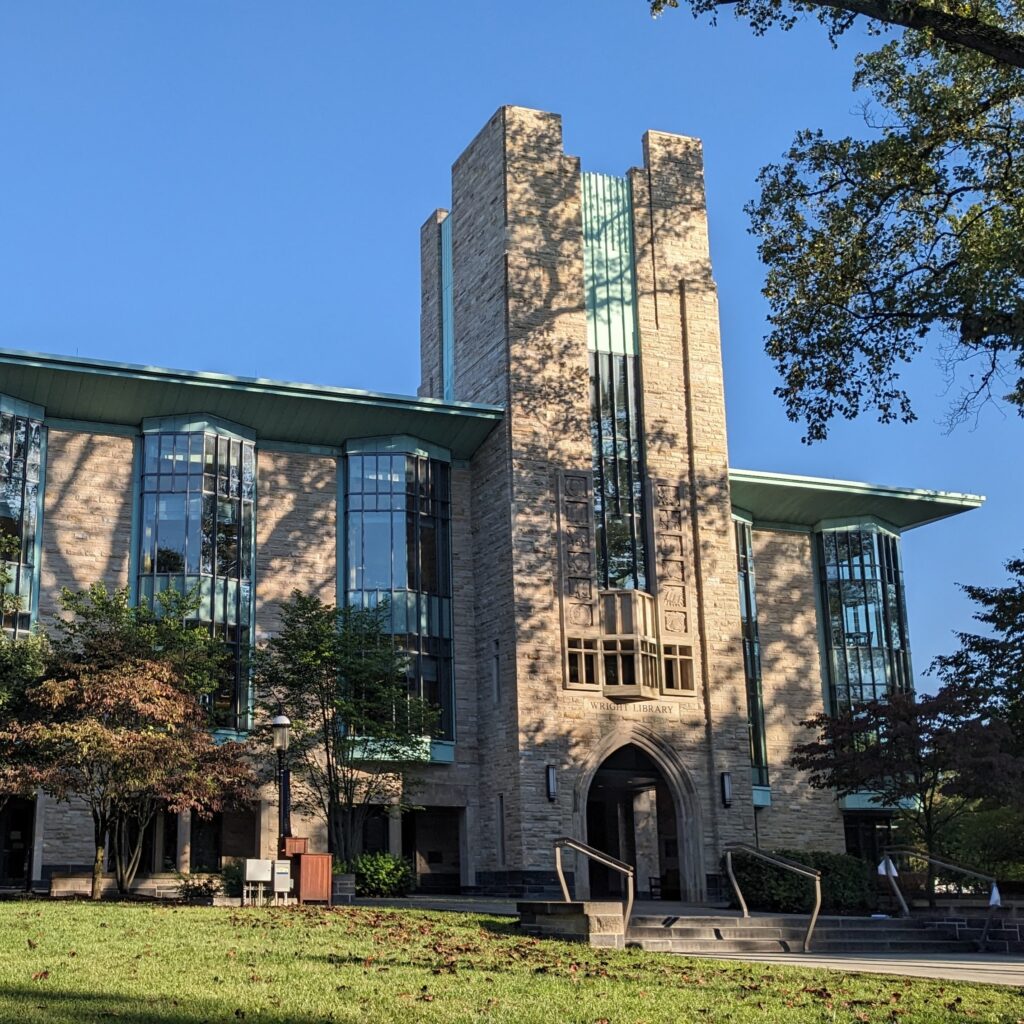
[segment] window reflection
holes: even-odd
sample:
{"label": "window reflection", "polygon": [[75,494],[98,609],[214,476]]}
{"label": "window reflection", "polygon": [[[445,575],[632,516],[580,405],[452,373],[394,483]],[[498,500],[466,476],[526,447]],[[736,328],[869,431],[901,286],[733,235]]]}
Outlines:
{"label": "window reflection", "polygon": [[736,520],[735,529],[738,563],[738,575],[743,652],[746,686],[748,725],[753,785],[768,786],[769,780],[763,695],[752,542],[752,528],[746,523]]}
{"label": "window reflection", "polygon": [[350,603],[373,607],[385,599],[390,602],[393,633],[403,637],[403,645],[410,655],[410,691],[440,708],[439,735],[453,736],[452,702],[451,597],[450,564],[450,471],[447,463],[413,455],[379,453],[347,456],[347,598]]}
{"label": "window reflection", "polygon": [[898,537],[876,528],[871,529],[825,531],[819,534],[818,546],[823,603],[827,619],[826,638],[832,711],[841,711],[856,702],[883,698],[892,692],[910,690],[911,678],[904,596]]}
{"label": "window reflection", "polygon": [[254,545],[255,448],[252,443],[208,432],[168,432],[144,436],[139,566],[139,601],[155,607],[158,593],[171,588],[184,592],[198,586],[201,604],[196,618],[227,644],[231,655],[230,681],[211,698],[215,720],[223,727],[245,729],[248,723],[248,659],[252,636],[253,600],[251,580]]}
{"label": "window reflection", "polygon": [[0,616],[0,625],[9,634],[18,634],[31,629],[33,604],[37,595],[36,543],[41,517],[41,471],[43,426],[39,420],[0,412],[0,536],[13,541],[14,555],[6,563],[11,579],[7,590],[16,597],[18,608]]}

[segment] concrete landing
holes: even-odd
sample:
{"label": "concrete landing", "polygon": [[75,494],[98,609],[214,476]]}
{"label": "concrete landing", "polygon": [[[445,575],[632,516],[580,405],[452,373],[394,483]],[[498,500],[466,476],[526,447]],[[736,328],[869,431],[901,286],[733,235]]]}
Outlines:
{"label": "concrete landing", "polygon": [[904,977],[915,977],[1024,987],[1024,958],[1010,954],[939,954],[889,953],[883,954],[853,953],[818,954],[812,953],[728,953],[708,954],[709,959],[771,964],[781,966],[831,970],[850,973],[865,973]]}

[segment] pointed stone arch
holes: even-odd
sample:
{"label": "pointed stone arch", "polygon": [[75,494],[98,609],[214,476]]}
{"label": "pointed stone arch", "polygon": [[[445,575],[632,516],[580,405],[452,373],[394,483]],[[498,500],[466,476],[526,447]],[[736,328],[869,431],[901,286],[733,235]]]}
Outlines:
{"label": "pointed stone arch", "polygon": [[[675,813],[680,865],[680,880],[683,901],[702,902],[706,897],[706,876],[704,860],[704,837],[700,799],[692,776],[677,751],[653,730],[642,723],[623,723],[605,736],[589,753],[579,768],[573,794],[573,834],[587,843],[587,804],[591,786],[602,764],[615,752],[628,745],[633,745],[648,755],[661,772],[672,797]],[[589,898],[589,874],[582,856],[577,858],[579,898]]]}

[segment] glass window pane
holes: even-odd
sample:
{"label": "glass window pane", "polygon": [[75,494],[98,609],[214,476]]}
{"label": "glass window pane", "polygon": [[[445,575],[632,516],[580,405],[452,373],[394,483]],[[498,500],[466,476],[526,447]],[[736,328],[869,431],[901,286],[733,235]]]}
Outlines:
{"label": "glass window pane", "polygon": [[200,571],[202,542],[202,495],[198,493],[188,494],[187,503],[188,518],[187,529],[186,570],[189,574],[198,575]]}
{"label": "glass window pane", "polygon": [[392,579],[391,568],[392,547],[391,540],[391,514],[384,512],[363,512],[363,589],[372,590],[386,590],[391,588]]}
{"label": "glass window pane", "polygon": [[157,497],[157,538],[156,573],[180,573],[184,571],[185,564],[186,514],[185,498],[184,494],[168,494]]}
{"label": "glass window pane", "polygon": [[236,503],[229,500],[219,500],[217,506],[217,566],[216,573],[218,577],[238,576],[238,539],[239,526]]}

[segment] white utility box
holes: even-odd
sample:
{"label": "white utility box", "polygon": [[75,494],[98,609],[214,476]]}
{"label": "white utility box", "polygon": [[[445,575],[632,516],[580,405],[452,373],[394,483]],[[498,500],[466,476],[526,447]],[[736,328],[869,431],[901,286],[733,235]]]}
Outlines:
{"label": "white utility box", "polygon": [[287,894],[292,890],[291,862],[287,860],[273,860],[273,892],[276,894]]}
{"label": "white utility box", "polygon": [[254,882],[271,883],[273,876],[273,862],[269,859],[246,859],[244,862],[244,882]]}

